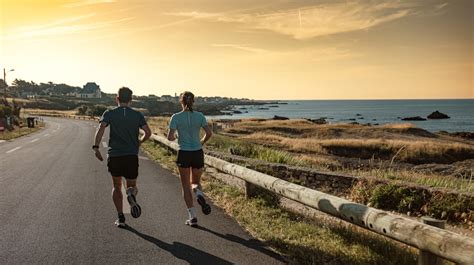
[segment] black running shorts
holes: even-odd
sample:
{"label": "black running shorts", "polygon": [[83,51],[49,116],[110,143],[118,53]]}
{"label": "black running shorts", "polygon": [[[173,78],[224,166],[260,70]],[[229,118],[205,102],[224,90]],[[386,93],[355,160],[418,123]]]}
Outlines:
{"label": "black running shorts", "polygon": [[178,167],[184,168],[188,168],[191,167],[195,169],[200,169],[204,167],[204,153],[202,149],[201,150],[193,151],[189,151],[179,150],[178,152],[177,159],[176,163]]}
{"label": "black running shorts", "polygon": [[111,175],[117,177],[122,176],[128,179],[136,179],[138,175],[138,155],[125,155],[127,156],[109,157],[107,162],[108,170]]}

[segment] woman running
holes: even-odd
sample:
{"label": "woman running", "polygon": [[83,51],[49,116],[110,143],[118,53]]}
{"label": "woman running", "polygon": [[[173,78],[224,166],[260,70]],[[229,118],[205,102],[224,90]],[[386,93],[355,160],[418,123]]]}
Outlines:
{"label": "woman running", "polygon": [[[194,96],[191,92],[185,91],[180,96],[180,101],[183,111],[174,114],[171,118],[169,125],[168,140],[173,141],[176,139],[176,130],[178,133],[178,138],[179,149],[176,163],[179,170],[184,199],[188,210],[189,218],[184,224],[197,227],[197,220],[196,213],[193,203],[192,191],[196,195],[197,203],[202,207],[202,212],[206,215],[210,214],[211,210],[210,205],[206,203],[200,183],[200,179],[203,172],[204,162],[204,154],[201,146],[208,141],[212,135],[212,132],[208,126],[205,116],[201,112],[193,111]],[[200,130],[202,127],[205,131],[205,135],[201,140],[200,135]]]}

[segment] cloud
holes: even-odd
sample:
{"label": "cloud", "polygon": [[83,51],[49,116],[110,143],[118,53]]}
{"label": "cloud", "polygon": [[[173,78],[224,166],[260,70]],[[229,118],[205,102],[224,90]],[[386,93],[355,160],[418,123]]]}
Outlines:
{"label": "cloud", "polygon": [[33,26],[22,27],[17,29],[10,33],[3,36],[2,39],[6,40],[19,39],[34,38],[39,37],[60,35],[87,32],[104,28],[109,27],[113,25],[125,22],[134,19],[134,17],[128,17],[112,20],[103,21],[87,23],[84,23],[84,20],[95,16],[95,13],[92,13],[79,16],[61,19],[50,23],[41,25]]}
{"label": "cloud", "polygon": [[80,1],[77,1],[73,2],[63,5],[65,7],[72,8],[85,6],[99,4],[111,3],[115,3],[117,1],[115,0],[84,0]]}
{"label": "cloud", "polygon": [[399,1],[389,1],[373,2],[369,1],[341,2],[331,2],[327,4],[322,4],[278,11],[259,13],[219,13],[199,12],[195,11],[191,12],[182,12],[166,13],[169,15],[220,22],[233,23],[241,24],[247,28],[261,30],[267,30],[286,35],[291,36],[296,39],[307,39],[316,37],[360,30],[366,30],[376,26],[408,16],[422,13],[424,9],[437,10],[444,8],[447,4],[439,4],[432,6],[427,6],[419,2],[401,0]]}
{"label": "cloud", "polygon": [[235,49],[247,52],[256,53],[261,53],[268,52],[268,50],[252,47],[251,45],[245,44],[211,44],[212,47],[227,48]]}

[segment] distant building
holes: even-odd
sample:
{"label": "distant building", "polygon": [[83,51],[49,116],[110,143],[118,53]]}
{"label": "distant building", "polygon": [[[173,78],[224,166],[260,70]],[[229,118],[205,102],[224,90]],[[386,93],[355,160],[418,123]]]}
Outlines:
{"label": "distant building", "polygon": [[162,95],[159,100],[160,101],[168,101],[172,102],[173,101],[173,97],[170,95]]}
{"label": "distant building", "polygon": [[78,91],[75,92],[75,97],[78,98],[101,98],[102,94],[99,86],[94,82],[88,82],[87,84],[83,86],[83,88]]}

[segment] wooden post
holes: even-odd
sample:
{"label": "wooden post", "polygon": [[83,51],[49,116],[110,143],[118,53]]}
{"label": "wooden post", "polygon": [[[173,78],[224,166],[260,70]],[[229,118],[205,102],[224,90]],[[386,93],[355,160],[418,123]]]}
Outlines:
{"label": "wooden post", "polygon": [[[431,253],[426,251],[420,250],[419,252],[418,265],[441,265],[443,260],[443,259]],[[429,217],[425,216],[421,218],[421,219],[424,224],[426,224],[443,229],[445,228],[445,221],[441,220],[439,220]]]}
{"label": "wooden post", "polygon": [[252,183],[245,181],[245,184],[244,189],[246,198],[250,198],[255,197],[258,193],[258,186],[252,184]]}

